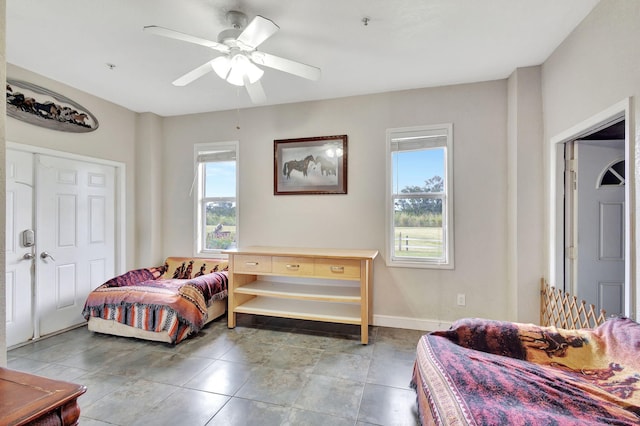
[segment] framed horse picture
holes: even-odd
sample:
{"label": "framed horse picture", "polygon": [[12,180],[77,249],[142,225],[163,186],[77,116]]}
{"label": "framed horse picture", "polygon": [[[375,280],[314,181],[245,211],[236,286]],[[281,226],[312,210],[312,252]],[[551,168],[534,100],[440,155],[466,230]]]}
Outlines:
{"label": "framed horse picture", "polygon": [[347,194],[347,147],[348,139],[347,135],[327,136],[292,139],[274,140],[274,195],[315,194]]}

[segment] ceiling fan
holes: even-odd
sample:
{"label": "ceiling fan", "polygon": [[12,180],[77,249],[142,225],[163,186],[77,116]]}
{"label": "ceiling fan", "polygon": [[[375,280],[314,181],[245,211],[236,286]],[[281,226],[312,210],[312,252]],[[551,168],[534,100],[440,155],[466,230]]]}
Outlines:
{"label": "ceiling fan", "polygon": [[229,11],[226,15],[227,20],[232,27],[219,33],[217,42],[193,36],[166,28],[153,25],[143,27],[145,32],[208,47],[223,54],[190,71],[171,83],[177,86],[184,86],[203,76],[213,70],[219,77],[236,86],[245,86],[252,102],[257,104],[266,102],[266,96],[262,87],[260,80],[264,72],[258,65],[264,66],[312,80],[318,80],[320,76],[320,69],[315,67],[257,50],[258,46],[274,34],[279,28],[273,21],[258,15],[247,25],[247,18],[244,13],[237,11]]}

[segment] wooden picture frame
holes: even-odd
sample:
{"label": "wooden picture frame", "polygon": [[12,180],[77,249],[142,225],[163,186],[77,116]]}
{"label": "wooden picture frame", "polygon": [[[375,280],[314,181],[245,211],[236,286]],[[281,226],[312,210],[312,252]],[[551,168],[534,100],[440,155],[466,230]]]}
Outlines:
{"label": "wooden picture frame", "polygon": [[319,194],[347,194],[347,179],[348,139],[347,135],[329,136],[274,140],[274,195]]}

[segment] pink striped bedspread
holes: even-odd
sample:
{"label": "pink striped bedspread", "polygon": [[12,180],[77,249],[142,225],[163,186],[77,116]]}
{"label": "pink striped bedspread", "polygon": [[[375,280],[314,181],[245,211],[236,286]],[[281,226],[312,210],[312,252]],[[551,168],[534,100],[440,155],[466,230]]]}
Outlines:
{"label": "pink striped bedspread", "polygon": [[422,337],[418,344],[412,384],[417,393],[419,413],[423,423],[443,425],[640,425],[640,324],[626,318],[614,318],[593,329],[569,330],[515,323],[475,319],[466,319],[455,322],[449,330],[431,333]]}
{"label": "pink striped bedspread", "polygon": [[207,321],[207,308],[214,300],[221,300],[227,297],[228,276],[226,271],[209,273],[190,279],[158,279],[162,272],[161,268],[150,268],[131,271],[104,283],[89,294],[83,310],[83,316],[88,320],[91,316],[114,321],[151,332],[167,331],[174,344],[199,331]]}

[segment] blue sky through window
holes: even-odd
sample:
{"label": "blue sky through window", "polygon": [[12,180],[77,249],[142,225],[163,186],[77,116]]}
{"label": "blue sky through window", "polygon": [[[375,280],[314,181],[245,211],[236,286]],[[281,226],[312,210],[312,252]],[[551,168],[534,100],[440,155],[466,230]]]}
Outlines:
{"label": "blue sky through window", "polygon": [[426,181],[435,176],[439,176],[444,178],[444,164],[445,158],[444,156],[445,148],[433,148],[413,151],[399,151],[393,152],[392,160],[393,168],[393,192],[398,193],[407,186],[424,186]]}
{"label": "blue sky through window", "polygon": [[236,161],[226,161],[224,162],[216,162],[206,163],[205,168],[205,197],[236,197]]}

